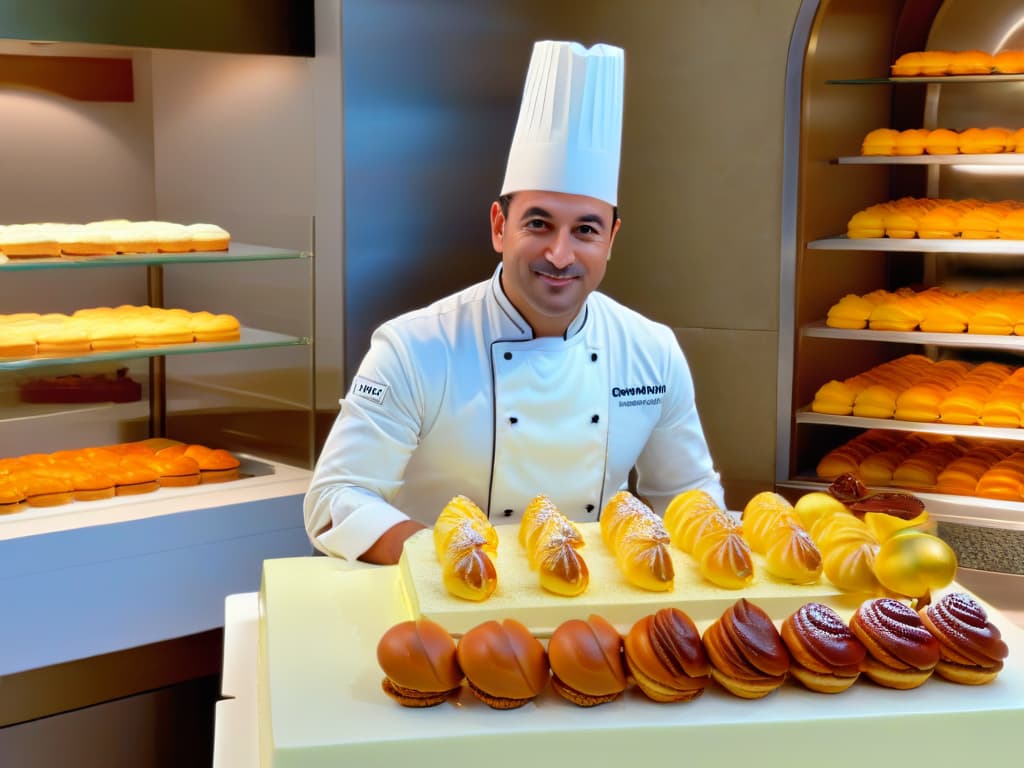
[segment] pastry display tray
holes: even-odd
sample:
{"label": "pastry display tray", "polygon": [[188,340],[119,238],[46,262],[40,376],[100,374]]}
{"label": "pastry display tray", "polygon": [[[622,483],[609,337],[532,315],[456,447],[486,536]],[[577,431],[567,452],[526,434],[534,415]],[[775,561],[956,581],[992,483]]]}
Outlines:
{"label": "pastry display tray", "polygon": [[904,691],[882,688],[864,679],[837,696],[808,692],[792,679],[764,699],[742,700],[713,685],[691,703],[655,704],[632,687],[616,701],[593,708],[579,708],[559,698],[549,685],[536,700],[517,710],[495,711],[477,701],[467,688],[440,706],[423,710],[402,708],[380,690],[382,675],[374,656],[377,642],[387,628],[409,616],[402,602],[397,567],[352,568],[332,558],[291,558],[265,561],[260,596],[257,684],[259,703],[258,727],[263,768],[347,765],[459,764],[469,755],[485,756],[489,768],[566,765],[619,766],[632,764],[642,754],[706,765],[784,765],[791,767],[863,768],[866,760],[881,765],[962,765],[976,763],[980,754],[994,765],[1013,764],[1024,722],[1024,632],[988,605],[989,617],[1000,629],[1011,650],[1004,669],[992,684],[976,687],[955,685],[934,676],[918,689]]}

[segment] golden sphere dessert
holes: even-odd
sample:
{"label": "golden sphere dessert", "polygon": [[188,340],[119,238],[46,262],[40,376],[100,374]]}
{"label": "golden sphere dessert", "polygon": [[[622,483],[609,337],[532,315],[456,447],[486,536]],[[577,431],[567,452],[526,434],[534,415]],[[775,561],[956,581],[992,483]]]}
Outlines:
{"label": "golden sphere dessert", "polygon": [[742,698],[752,699],[765,697],[783,684],[789,671],[790,658],[779,632],[765,610],[741,597],[704,631],[702,641],[712,668],[712,677],[729,692]]}
{"label": "golden sphere dessert", "polygon": [[501,622],[488,621],[474,627],[464,634],[457,644],[457,659],[469,686],[476,697],[494,709],[512,709],[521,707],[539,695],[547,684],[549,673],[547,656],[541,643],[518,621],[507,619]]}
{"label": "golden sphere dessert", "polygon": [[634,624],[624,639],[624,654],[627,667],[638,688],[649,698],[658,702],[674,702],[689,701],[701,695],[711,680],[710,668],[697,627],[685,612],[670,606],[642,618]]}
{"label": "golden sphere dessert", "polygon": [[999,629],[990,622],[983,607],[967,593],[953,592],[945,595],[936,602],[920,610],[919,615],[925,627],[938,640],[940,657],[935,669],[936,674],[952,682],[970,685],[986,684],[994,680],[1003,667],[1003,661],[1008,655],[1008,647],[1002,639]]}
{"label": "golden sphere dessert", "polygon": [[571,619],[561,623],[552,634],[548,643],[548,655],[552,677],[552,686],[559,695],[578,706],[589,707],[609,702],[619,697],[628,685],[622,647],[623,641],[616,628],[600,616],[590,615],[587,620]]}
{"label": "golden sphere dessert", "polygon": [[881,545],[875,557],[874,570],[878,580],[887,590],[910,597],[922,597],[932,590],[944,587],[951,583],[955,577],[958,561],[955,553],[949,545],[937,537],[911,529],[905,529],[896,533]]}
{"label": "golden sphere dessert", "polygon": [[930,678],[940,658],[939,643],[924,625],[916,612],[906,605],[892,598],[882,597],[866,601],[859,606],[850,621],[850,630],[864,645],[867,651],[862,670],[872,680],[881,686],[904,690],[918,687]]}
{"label": "golden sphere dessert", "polygon": [[463,675],[456,658],[456,645],[449,633],[438,624],[427,619],[399,623],[388,629],[377,644],[377,661],[385,676],[381,684],[384,692],[403,706],[420,708],[436,706],[460,689]]}
{"label": "golden sphere dessert", "polygon": [[804,605],[785,619],[781,627],[780,634],[791,656],[790,673],[805,687],[811,690],[824,693],[839,693],[848,689],[859,678],[861,665],[866,655],[865,648],[833,609],[821,603],[812,602]]}

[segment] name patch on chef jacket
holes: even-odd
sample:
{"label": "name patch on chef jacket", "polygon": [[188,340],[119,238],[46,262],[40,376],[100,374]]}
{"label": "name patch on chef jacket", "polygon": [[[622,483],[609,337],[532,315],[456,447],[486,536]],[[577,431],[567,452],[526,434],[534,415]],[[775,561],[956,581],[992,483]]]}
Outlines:
{"label": "name patch on chef jacket", "polygon": [[352,388],[352,393],[359,396],[377,403],[382,404],[389,388],[389,385],[377,382],[360,376],[356,376],[353,381]]}
{"label": "name patch on chef jacket", "polygon": [[611,391],[612,397],[620,407],[652,406],[662,403],[662,396],[667,392],[667,386],[663,384],[638,384],[631,386],[614,386]]}

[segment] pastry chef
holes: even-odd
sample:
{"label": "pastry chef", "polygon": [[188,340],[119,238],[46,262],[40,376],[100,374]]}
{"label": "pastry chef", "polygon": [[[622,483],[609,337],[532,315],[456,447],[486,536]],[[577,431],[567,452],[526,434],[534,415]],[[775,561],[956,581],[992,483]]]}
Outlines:
{"label": "pastry chef", "polygon": [[628,485],[631,470],[636,469],[636,491],[660,513],[675,495],[687,489],[704,489],[724,507],[723,491],[701,428],[690,371],[673,332],[598,292],[620,223],[616,208],[622,123],[624,53],[615,46],[543,41],[534,46],[500,197],[490,207],[490,240],[501,261],[490,278],[425,307],[386,322],[376,330],[317,463],[304,505],[306,527],[316,548],[332,555],[374,563],[397,563],[405,538],[431,524],[453,495],[466,495],[480,506],[494,524],[516,523],[532,497],[543,493],[574,521],[597,521],[607,499]]}

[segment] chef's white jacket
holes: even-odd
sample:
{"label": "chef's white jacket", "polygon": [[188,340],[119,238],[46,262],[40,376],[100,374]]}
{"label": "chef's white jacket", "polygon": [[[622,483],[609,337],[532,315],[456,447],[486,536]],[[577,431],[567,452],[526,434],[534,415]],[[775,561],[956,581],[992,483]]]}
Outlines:
{"label": "chef's white jacket", "polygon": [[724,507],[723,492],[700,425],[690,371],[673,332],[598,292],[592,292],[563,337],[537,337],[500,288],[500,265],[491,278],[378,327],[317,462],[304,505],[306,527],[318,549],[354,560],[392,526],[410,517],[430,526],[451,497],[462,493],[477,503],[495,524],[516,523],[532,497],[544,493],[573,521],[597,521],[607,499],[626,486],[631,468],[637,467],[637,490],[660,513],[675,495],[692,487],[706,490]]}

